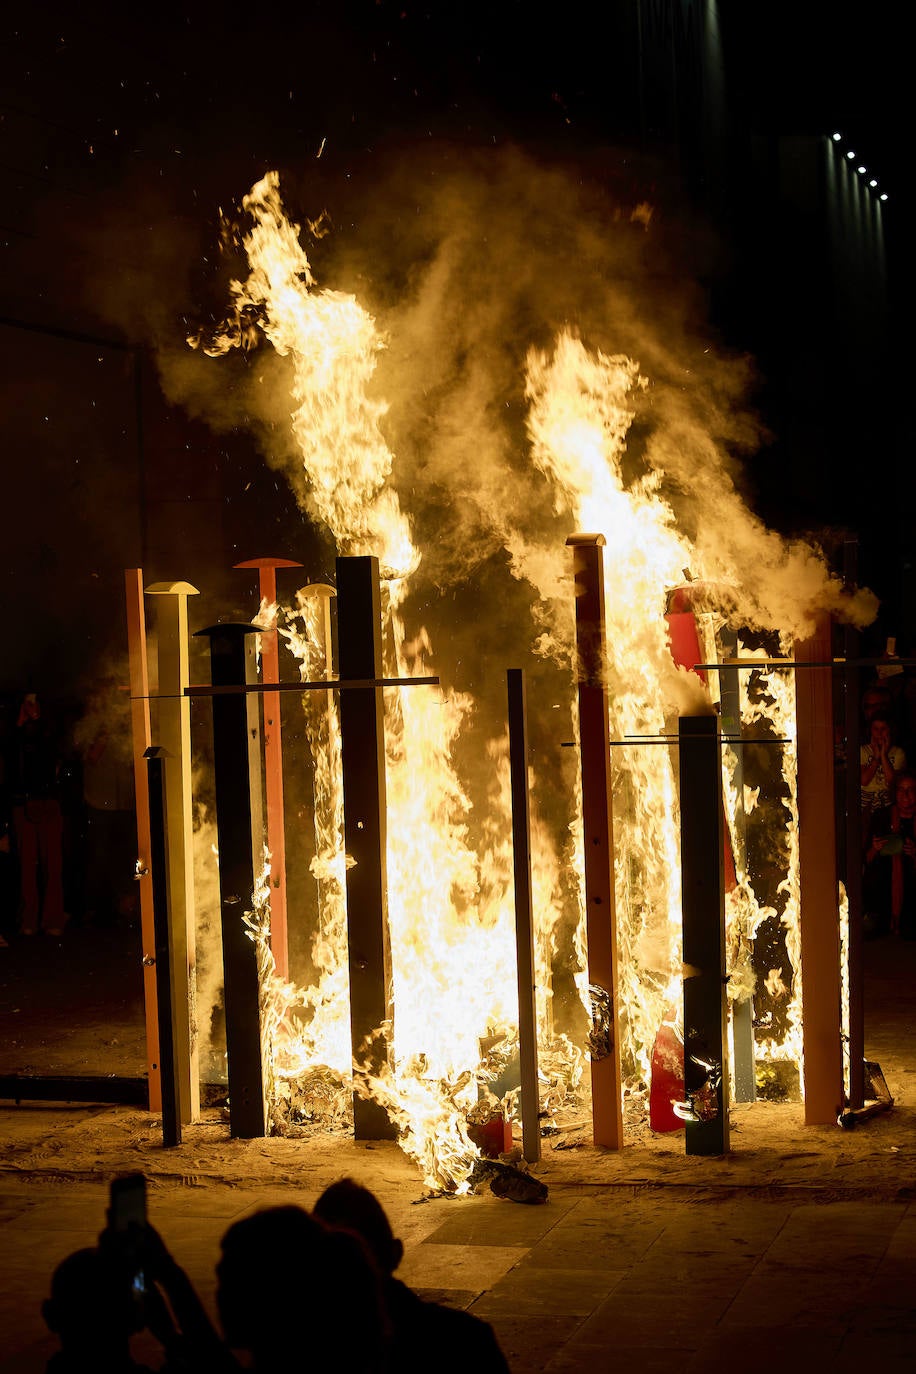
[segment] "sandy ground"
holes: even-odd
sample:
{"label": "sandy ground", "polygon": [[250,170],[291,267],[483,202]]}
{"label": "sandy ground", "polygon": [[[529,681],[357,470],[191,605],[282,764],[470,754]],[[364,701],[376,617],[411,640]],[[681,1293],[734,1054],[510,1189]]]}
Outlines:
{"label": "sandy ground", "polygon": [[[802,1105],[763,1103],[733,1108],[730,1154],[716,1159],[685,1157],[683,1133],[655,1136],[643,1125],[628,1127],[625,1148],[617,1153],[593,1148],[587,1122],[545,1139],[537,1174],[549,1185],[753,1189],[769,1194],[782,1190],[828,1197],[906,1198],[916,1194],[916,1042],[913,1022],[916,946],[888,938],[866,945],[866,1054],[880,1063],[896,1103],[892,1111],[846,1132],[835,1126],[805,1126]],[[282,1186],[358,1166],[361,1178],[393,1181],[424,1196],[418,1172],[396,1147],[356,1144],[344,1133],[317,1129],[304,1139],[231,1140],[223,1111],[207,1110],[199,1124],[186,1128],[182,1146],[163,1150],[159,1118],[144,1111],[106,1106],[9,1103],[0,1108],[1,1171],[24,1178],[52,1177],[77,1181],[139,1168],[163,1184],[215,1180],[244,1184],[269,1179]],[[72,929],[57,941],[22,941],[0,952],[0,1072],[142,1075],[143,1057],[139,968],[129,956],[136,933]]]}

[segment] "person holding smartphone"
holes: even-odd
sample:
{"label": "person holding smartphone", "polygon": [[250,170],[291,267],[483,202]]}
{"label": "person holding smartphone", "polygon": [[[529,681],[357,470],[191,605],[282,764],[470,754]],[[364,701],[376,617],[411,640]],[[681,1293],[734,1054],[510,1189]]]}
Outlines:
{"label": "person holding smartphone", "polygon": [[130,1348],[132,1336],[147,1328],[160,1343],[166,1357],[159,1374],[238,1374],[238,1366],[212,1325],[190,1281],[146,1219],[146,1181],[142,1174],[134,1174],[113,1180],[106,1225],[95,1248],[80,1250],[63,1261],[52,1278],[50,1298],[42,1306],[48,1328],[60,1337],[61,1349],[47,1365],[48,1374],[148,1374],[147,1367],[134,1362]]}

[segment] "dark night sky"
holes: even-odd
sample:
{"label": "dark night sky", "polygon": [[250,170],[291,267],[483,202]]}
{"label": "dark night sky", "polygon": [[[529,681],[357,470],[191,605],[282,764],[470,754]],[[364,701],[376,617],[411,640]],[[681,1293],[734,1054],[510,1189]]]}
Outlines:
{"label": "dark night sky", "polygon": [[[620,27],[630,6],[574,1],[550,8],[511,0],[487,3],[339,2],[254,5],[248,18],[228,6],[33,6],[4,21],[4,71],[0,93],[0,165],[3,171],[0,229],[13,248],[14,268],[0,288],[0,314],[78,328],[94,313],[80,276],[91,258],[93,237],[113,208],[133,204],[152,221],[157,212],[198,229],[200,246],[187,249],[193,260],[212,242],[217,206],[234,203],[266,169],[313,166],[320,150],[329,175],[345,177],[396,149],[431,139],[481,147],[518,142],[563,162],[627,141],[634,127],[633,74],[621,61]],[[907,253],[911,216],[901,104],[906,53],[890,11],[822,3],[748,4],[727,0],[720,6],[731,56],[729,98],[746,125],[774,132],[821,134],[836,126],[852,136],[890,194],[887,219],[898,327],[908,319],[912,292]],[[752,325],[733,345],[754,349]],[[158,227],[150,222],[147,242],[154,257]],[[94,327],[112,332],[100,308]]]}
{"label": "dark night sky", "polygon": [[[6,24],[3,103],[6,111],[24,110],[44,125],[49,180],[116,179],[137,163],[178,182],[206,178],[208,169],[313,156],[324,137],[331,156],[369,147],[396,136],[448,135],[469,140],[538,139],[573,150],[584,142],[613,141],[620,133],[619,91],[626,85],[614,41],[627,6],[573,1],[558,9],[518,3],[339,2],[252,6],[248,19],[210,3],[176,7],[41,6]],[[733,52],[733,97],[752,119],[791,131],[819,131],[836,123],[853,133],[896,191],[903,191],[901,111],[904,47],[890,18],[879,11],[866,28],[861,7],[821,3],[728,4],[721,9]]]}

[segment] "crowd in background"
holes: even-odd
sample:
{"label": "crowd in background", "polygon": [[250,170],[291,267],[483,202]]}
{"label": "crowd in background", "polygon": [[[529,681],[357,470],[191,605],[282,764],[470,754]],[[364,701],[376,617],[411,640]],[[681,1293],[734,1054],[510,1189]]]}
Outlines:
{"label": "crowd in background", "polygon": [[138,894],[133,879],[137,848],[130,738],[120,718],[109,721],[84,705],[76,711],[32,692],[0,698],[0,939],[41,937],[60,938],[67,926],[108,925],[135,918]]}
{"label": "crowd in background", "polygon": [[916,673],[897,662],[891,651],[869,676],[862,692],[862,718],[859,754],[863,875],[863,914],[865,935],[873,937],[890,934],[914,940],[916,933],[916,770]]}

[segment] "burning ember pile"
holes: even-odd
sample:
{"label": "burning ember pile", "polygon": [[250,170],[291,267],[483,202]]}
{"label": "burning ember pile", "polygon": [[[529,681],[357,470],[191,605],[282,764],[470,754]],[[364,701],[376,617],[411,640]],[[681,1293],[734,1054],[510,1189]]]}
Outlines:
{"label": "burning ember pile", "polygon": [[[273,445],[306,514],[329,531],[339,554],[376,554],[382,570],[387,676],[440,675],[443,689],[386,690],[389,905],[393,1019],[387,1070],[355,1072],[355,1089],[383,1104],[430,1186],[464,1192],[478,1153],[468,1123],[498,1102],[513,1111],[518,1030],[507,737],[496,707],[513,654],[529,663],[534,761],[531,768],[541,1113],[587,1109],[587,1039],[590,1017],[583,930],[582,844],[574,740],[574,601],[564,537],[577,529],[606,536],[607,669],[613,749],[621,1043],[627,1120],[645,1118],[655,1034],[681,993],[678,805],[674,751],[641,741],[671,732],[679,712],[708,712],[721,695],[718,673],[705,682],[673,657],[665,616],[667,595],[689,577],[704,663],[721,659],[725,630],[742,657],[788,651],[825,608],[866,619],[871,605],[846,603],[817,551],[767,532],[743,504],[720,446],[690,410],[688,373],[681,387],[663,386],[633,358],[594,347],[570,324],[548,331],[537,318],[516,373],[485,347],[461,362],[488,403],[444,414],[436,368],[416,347],[390,409],[382,393],[385,360],[404,321],[415,346],[422,333],[405,303],[391,306],[390,338],[354,294],[318,285],[296,225],[284,213],[277,173],[269,173],[244,197],[244,229],[233,245],[247,256],[247,276],[233,282],[226,321],[189,341],[212,358],[243,349],[260,383],[266,342],[283,361],[269,373],[274,395],[281,375],[289,404],[273,403]],[[264,887],[249,918],[260,952],[273,1118],[339,1116],[353,1084],[349,1030],[340,731],[330,693],[305,697],[306,729],[315,794],[310,869],[317,891],[309,987],[280,981],[270,959]],[[736,753],[723,751],[735,880],[727,899],[732,996],[745,999],[756,986],[760,1061],[800,1062],[794,752],[790,743],[750,760],[736,783]],[[794,710],[791,674],[764,669],[739,675],[741,718],[753,738],[792,739]],[[307,681],[331,671],[322,600],[304,592],[292,606],[262,607],[262,623],[275,623]],[[403,464],[393,439],[400,408],[415,417],[428,401],[449,438],[450,465]],[[751,956],[761,930],[778,949],[765,970]],[[443,252],[419,289],[433,294]],[[478,621],[478,656],[467,629]],[[449,628],[445,606],[464,623]]]}

